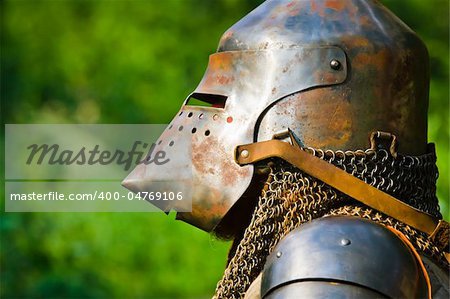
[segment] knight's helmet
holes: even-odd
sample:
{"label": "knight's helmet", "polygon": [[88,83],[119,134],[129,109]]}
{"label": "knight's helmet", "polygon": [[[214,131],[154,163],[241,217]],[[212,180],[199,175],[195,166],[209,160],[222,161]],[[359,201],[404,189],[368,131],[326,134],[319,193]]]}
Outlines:
{"label": "knight's helmet", "polygon": [[[192,193],[192,212],[179,213],[176,217],[207,231],[213,231],[232,208],[254,186],[256,171],[253,165],[239,166],[235,160],[235,150],[238,145],[273,139],[289,128],[295,133],[303,146],[335,150],[348,150],[367,149],[369,133],[376,131],[389,132],[397,136],[399,143],[398,151],[405,154],[419,155],[426,152],[427,138],[427,116],[429,77],[427,49],[414,32],[386,8],[374,0],[268,0],[227,30],[221,38],[217,52],[211,55],[206,73],[197,88],[187,97],[178,113],[159,139],[157,147],[165,150],[169,156],[177,157],[175,162],[167,165],[140,164],[122,183],[132,191],[152,191],[153,182],[169,181],[173,187],[187,182],[180,174],[184,169],[193,175],[188,183]],[[164,210],[177,209],[175,201],[155,202]],[[195,99],[205,105],[191,105]],[[190,150],[181,147],[190,144]],[[184,152],[191,153],[182,158]]]}

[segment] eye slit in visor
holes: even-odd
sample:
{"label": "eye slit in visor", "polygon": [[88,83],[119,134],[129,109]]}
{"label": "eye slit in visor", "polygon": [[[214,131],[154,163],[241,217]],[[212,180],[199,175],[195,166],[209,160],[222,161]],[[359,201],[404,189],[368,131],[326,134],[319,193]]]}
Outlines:
{"label": "eye slit in visor", "polygon": [[217,108],[224,108],[227,98],[226,96],[213,94],[193,93],[187,100],[185,105],[192,106],[199,106]]}

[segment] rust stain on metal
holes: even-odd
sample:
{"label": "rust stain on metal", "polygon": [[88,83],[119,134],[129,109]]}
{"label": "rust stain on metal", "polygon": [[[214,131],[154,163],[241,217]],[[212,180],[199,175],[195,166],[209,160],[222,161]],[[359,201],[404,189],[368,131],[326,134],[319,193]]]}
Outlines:
{"label": "rust stain on metal", "polygon": [[348,43],[352,47],[357,48],[359,47],[364,49],[364,51],[367,51],[367,48],[370,47],[371,43],[369,39],[367,37],[361,36],[353,36],[350,38],[344,38],[343,41],[344,43]]}
{"label": "rust stain on metal", "polygon": [[229,209],[229,205],[225,202],[217,200],[221,196],[219,191],[217,191],[217,194],[212,194],[212,197],[216,199],[213,204],[209,198],[200,199],[196,201],[192,208],[192,212],[178,213],[176,218],[192,224],[195,226],[207,231],[211,231]]}
{"label": "rust stain on metal", "polygon": [[288,13],[290,16],[294,16],[299,14],[300,12],[300,3],[297,2],[297,1],[293,1],[289,3],[285,6],[288,8]]}
{"label": "rust stain on metal", "polygon": [[234,77],[227,76],[223,75],[220,75],[216,76],[216,81],[218,84],[227,85],[233,82],[234,81]]}
{"label": "rust stain on metal", "polygon": [[[225,186],[232,186],[239,179],[246,176],[247,171],[236,164],[233,159],[232,153],[227,153],[216,137],[212,136],[205,138],[205,140],[199,144],[193,143],[193,147],[192,152],[196,154],[193,155],[193,164],[196,170],[200,173],[209,173],[213,175],[220,175],[222,182]],[[211,168],[211,165],[215,165],[217,168]],[[216,163],[220,161],[220,164]]]}
{"label": "rust stain on metal", "polygon": [[359,19],[359,24],[360,22],[361,26],[369,26],[371,24],[371,20],[370,19],[368,16],[362,15]]}
{"label": "rust stain on metal", "polygon": [[227,53],[221,53],[221,55],[211,56],[211,58],[209,61],[209,65],[208,67],[210,71],[214,72],[219,70],[230,71],[232,68],[233,62],[233,58],[235,58],[231,55],[227,55]]}
{"label": "rust stain on metal", "polygon": [[340,0],[326,0],[324,3],[325,8],[327,8],[332,9],[336,11],[340,11],[343,10],[346,5],[346,4],[344,1]]}
{"label": "rust stain on metal", "polygon": [[334,143],[346,143],[350,138],[352,129],[352,125],[351,118],[347,118],[351,111],[350,103],[346,101],[336,101],[335,107],[333,112],[329,115],[328,126],[329,130],[333,132],[339,132],[329,139],[336,139],[334,140],[327,140],[326,142],[327,144]]}
{"label": "rust stain on metal", "polygon": [[310,0],[311,13],[312,12],[317,12],[317,5],[315,0]]}
{"label": "rust stain on metal", "polygon": [[332,15],[338,18],[341,16],[335,14],[344,11],[348,12],[348,17],[352,19],[356,14],[356,10],[354,5],[349,5],[348,1],[336,0],[320,0],[322,1],[310,0],[310,10],[312,13],[316,13],[322,18],[326,17],[330,17],[330,10],[335,13]]}
{"label": "rust stain on metal", "polygon": [[[351,139],[354,133],[355,128],[351,117],[353,113],[351,104],[347,99],[348,95],[344,93],[337,95],[330,88],[319,89],[311,90],[296,96],[292,96],[291,100],[286,102],[282,105],[284,113],[287,116],[294,111],[296,117],[302,124],[300,129],[306,145],[321,148],[328,148],[330,144],[337,144],[337,147],[347,144]],[[322,113],[317,113],[318,108]]]}
{"label": "rust stain on metal", "polygon": [[216,174],[216,171],[209,166],[214,164],[212,158],[210,151],[213,147],[210,146],[216,146],[218,142],[215,137],[207,137],[204,141],[200,143],[194,142],[192,144],[192,153],[193,155],[192,160],[194,168],[200,173],[205,173]]}
{"label": "rust stain on metal", "polygon": [[357,54],[353,59],[353,64],[358,67],[359,65],[364,66],[371,65],[378,69],[381,69],[385,67],[389,62],[389,58],[390,52],[386,49],[381,49],[381,50],[375,53],[362,52],[362,51]]}

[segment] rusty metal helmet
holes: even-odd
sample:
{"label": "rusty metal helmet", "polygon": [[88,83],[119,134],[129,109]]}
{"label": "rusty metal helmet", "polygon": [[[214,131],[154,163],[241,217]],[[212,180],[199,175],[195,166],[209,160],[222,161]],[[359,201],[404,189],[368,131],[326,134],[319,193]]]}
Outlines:
{"label": "rusty metal helmet", "polygon": [[[421,154],[426,152],[427,113],[429,76],[427,49],[412,30],[381,4],[373,0],[272,0],[265,2],[226,31],[220,40],[218,51],[210,56],[207,70],[199,85],[184,102],[178,114],[160,137],[158,147],[162,147],[176,160],[167,167],[141,164],[122,183],[132,191],[151,191],[153,181],[170,181],[173,187],[180,182],[186,184],[185,178],[180,177],[180,170],[187,169],[193,175],[188,183],[192,191],[192,212],[179,213],[176,217],[207,231],[213,231],[238,201],[242,202],[255,184],[256,171],[253,165],[239,166],[235,161],[235,149],[238,145],[271,139],[289,128],[298,136],[302,144],[310,147],[335,150],[367,149],[369,133],[379,130],[395,134],[399,141],[399,152],[407,154]],[[178,208],[171,202],[159,203],[165,211]],[[183,144],[189,144],[190,149],[180,148]],[[193,105],[194,100],[204,105]]]}

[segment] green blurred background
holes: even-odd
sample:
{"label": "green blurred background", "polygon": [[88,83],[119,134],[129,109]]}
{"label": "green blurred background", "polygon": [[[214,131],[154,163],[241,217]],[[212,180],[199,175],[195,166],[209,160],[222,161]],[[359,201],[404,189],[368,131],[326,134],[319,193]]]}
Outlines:
{"label": "green blurred background", "polygon": [[[44,1],[18,0],[1,2],[1,73],[2,123],[168,123],[176,112],[185,96],[193,90],[203,75],[210,53],[214,52],[221,33],[263,1],[257,0],[221,0],[83,1]],[[228,244],[219,241],[195,228],[173,220],[174,215],[133,213],[7,213],[1,212],[1,297],[48,297],[185,298],[206,298],[211,296],[224,268]],[[444,217],[448,220],[449,176],[448,148],[449,144],[449,77],[449,1],[393,0],[383,2],[422,37],[430,50],[432,75],[429,117],[429,140],[437,143],[438,163],[440,170],[438,192]]]}

